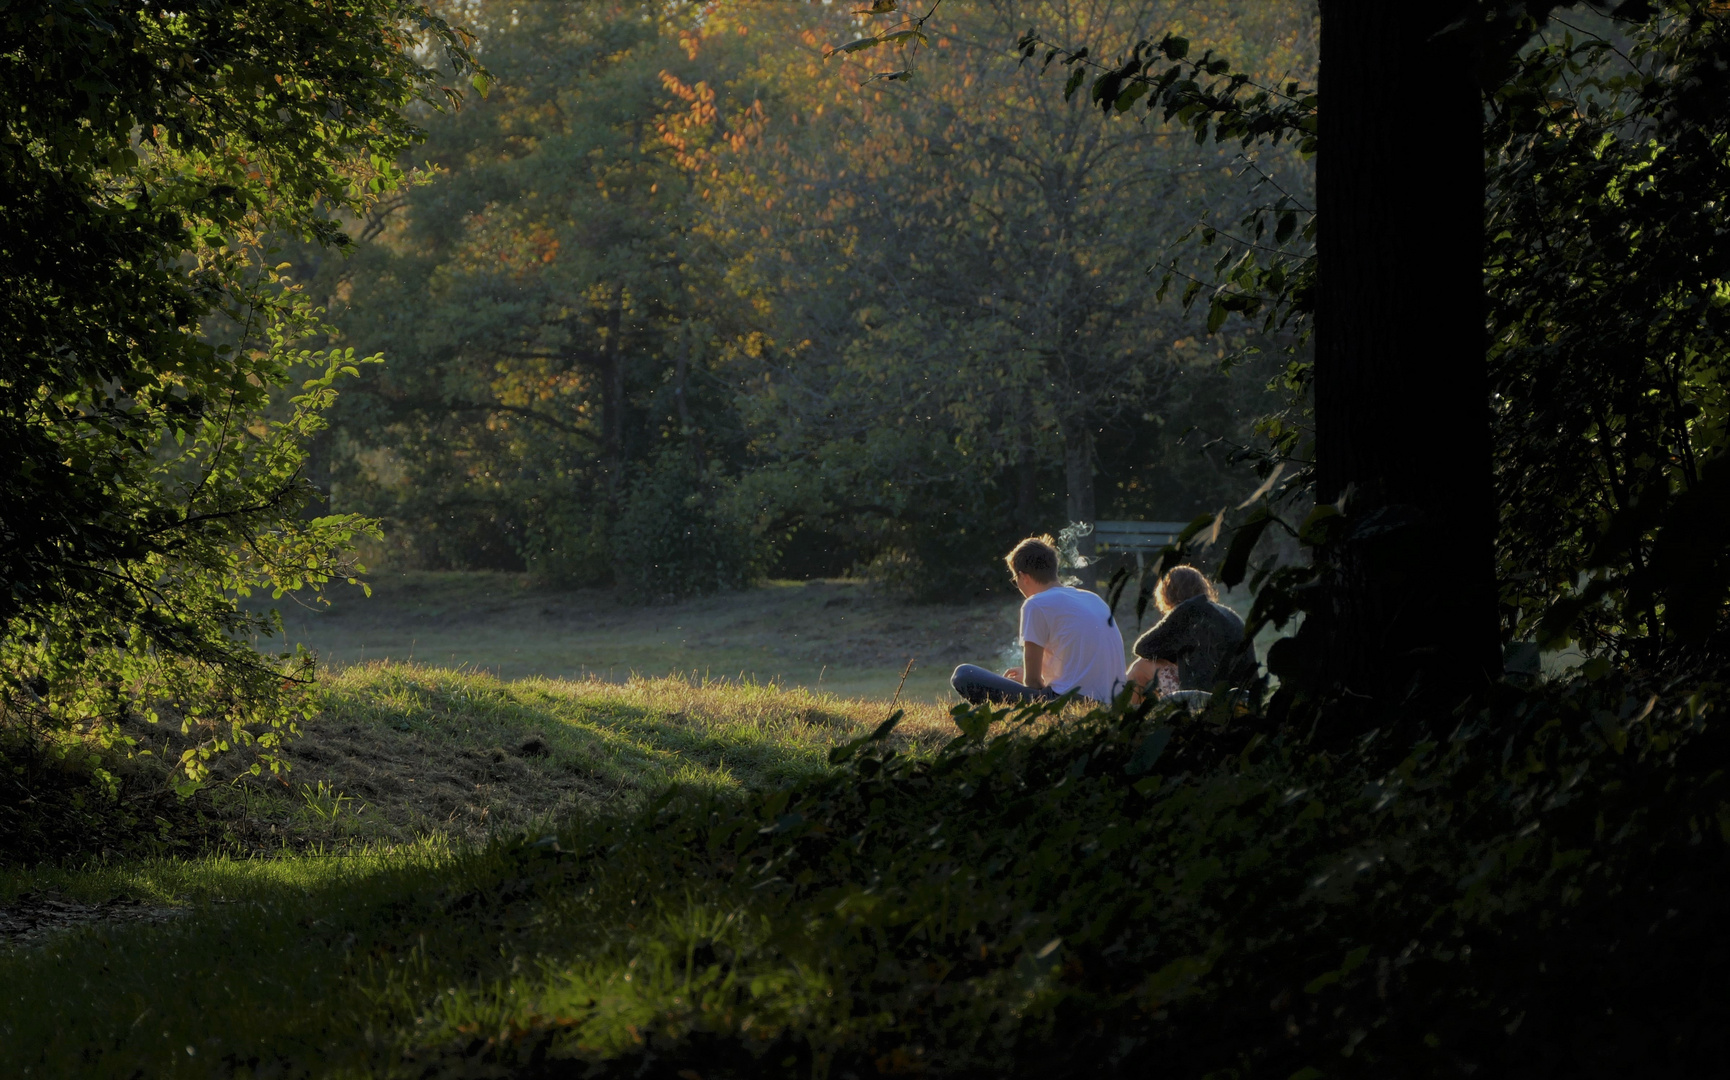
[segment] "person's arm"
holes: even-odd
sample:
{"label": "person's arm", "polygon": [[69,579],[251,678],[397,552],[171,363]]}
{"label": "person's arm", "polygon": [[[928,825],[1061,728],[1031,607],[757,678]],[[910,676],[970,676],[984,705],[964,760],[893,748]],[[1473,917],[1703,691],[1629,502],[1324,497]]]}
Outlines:
{"label": "person's arm", "polygon": [[1021,615],[1022,666],[1005,672],[1006,676],[1027,686],[1037,688],[1044,686],[1042,669],[1045,650],[1041,641],[1048,638],[1048,616],[1033,597],[1023,604]]}
{"label": "person's arm", "polygon": [[1032,688],[1040,688],[1044,686],[1042,671],[1044,647],[1024,640],[1023,647],[1022,683]]}

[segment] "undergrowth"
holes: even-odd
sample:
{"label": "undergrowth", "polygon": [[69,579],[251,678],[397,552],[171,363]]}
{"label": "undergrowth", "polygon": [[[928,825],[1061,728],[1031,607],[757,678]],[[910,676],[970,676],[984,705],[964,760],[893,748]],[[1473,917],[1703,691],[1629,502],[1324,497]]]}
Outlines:
{"label": "undergrowth", "polygon": [[1461,720],[1450,738],[1398,748],[1376,742],[1324,754],[1257,728],[1255,717],[1107,711],[1052,725],[1036,710],[956,709],[961,735],[936,755],[909,752],[882,731],[836,748],[834,768],[757,791],[674,786],[658,798],[447,858],[366,864],[147,931],[69,936],[0,960],[0,1070],[10,1075],[773,1076],[1144,1074],[1154,1063],[1172,1075],[1703,1075],[1727,1048],[1721,899],[1730,880],[1723,735],[1706,694],[1664,701],[1601,682],[1514,693]]}

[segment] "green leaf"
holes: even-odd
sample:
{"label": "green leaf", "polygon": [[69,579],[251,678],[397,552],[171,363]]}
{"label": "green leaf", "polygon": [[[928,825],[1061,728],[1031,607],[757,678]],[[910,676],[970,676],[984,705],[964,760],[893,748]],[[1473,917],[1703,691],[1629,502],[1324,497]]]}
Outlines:
{"label": "green leaf", "polygon": [[1065,84],[1063,95],[1065,100],[1069,100],[1080,86],[1086,76],[1086,69],[1079,66],[1072,69],[1071,73]]}
{"label": "green leaf", "polygon": [[840,764],[851,758],[866,744],[884,740],[902,720],[905,714],[903,710],[897,710],[878,726],[871,734],[854,739],[831,750],[828,759],[831,764]]}
{"label": "green leaf", "polygon": [[1299,541],[1310,546],[1316,546],[1326,543],[1333,531],[1343,521],[1339,508],[1332,504],[1322,504],[1315,507],[1305,519],[1299,529]]}
{"label": "green leaf", "polygon": [[1121,112],[1127,111],[1136,101],[1147,94],[1150,88],[1146,82],[1137,81],[1118,94],[1114,104],[1116,111]]}
{"label": "green leaf", "polygon": [[1186,543],[1201,531],[1210,527],[1214,520],[1215,514],[1208,513],[1196,516],[1185,526],[1177,539],[1178,544]]}
{"label": "green leaf", "polygon": [[992,720],[991,712],[988,707],[962,710],[954,714],[955,721],[961,732],[961,739],[976,742],[982,740],[988,731]]}
{"label": "green leaf", "polygon": [[1128,566],[1120,566],[1112,575],[1106,591],[1106,597],[1109,609],[1114,615],[1116,607],[1128,584],[1131,573]]}
{"label": "green leaf", "polygon": [[1138,592],[1135,607],[1138,630],[1152,600],[1153,594],[1158,584],[1158,574],[1144,574]]}
{"label": "green leaf", "polygon": [[1274,518],[1262,510],[1236,530],[1218,574],[1219,581],[1228,588],[1234,587],[1243,580],[1251,552]]}
{"label": "green leaf", "polygon": [[921,44],[929,44],[928,37],[919,29],[918,28],[897,31],[883,35],[877,39],[880,43],[889,44],[898,44],[910,40],[914,40]]}
{"label": "green leaf", "polygon": [[1140,776],[1150,771],[1155,765],[1170,741],[1172,732],[1169,727],[1161,727],[1146,735],[1125,767],[1126,774],[1133,776]]}
{"label": "green leaf", "polygon": [[861,38],[832,49],[826,54],[826,58],[841,53],[850,53],[874,47],[883,43],[883,40],[875,36]]}

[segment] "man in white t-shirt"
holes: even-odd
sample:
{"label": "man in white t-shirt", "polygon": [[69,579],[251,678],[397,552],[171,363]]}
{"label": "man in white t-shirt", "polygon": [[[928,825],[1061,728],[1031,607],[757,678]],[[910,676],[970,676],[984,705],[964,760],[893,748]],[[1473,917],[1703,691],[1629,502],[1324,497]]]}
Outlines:
{"label": "man in white t-shirt", "polygon": [[971,664],[960,665],[952,675],[952,686],[965,701],[1005,703],[1051,699],[1072,691],[1100,702],[1110,702],[1123,685],[1124,648],[1122,636],[1106,603],[1095,593],[1058,584],[1058,554],[1049,536],[1022,540],[1006,558],[1017,588],[1025,598],[1021,611],[1022,666],[1008,669],[1002,676]]}

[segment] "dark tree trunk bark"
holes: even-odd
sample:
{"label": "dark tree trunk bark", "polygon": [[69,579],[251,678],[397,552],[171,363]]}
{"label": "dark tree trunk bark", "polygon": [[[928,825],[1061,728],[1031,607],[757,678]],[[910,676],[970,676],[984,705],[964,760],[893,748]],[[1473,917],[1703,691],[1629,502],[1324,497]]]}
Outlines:
{"label": "dark tree trunk bark", "polygon": [[1448,29],[1477,10],[1471,0],[1419,4],[1366,0],[1321,0],[1320,151],[1318,157],[1319,287],[1314,390],[1318,501],[1344,501],[1345,526],[1317,552],[1325,588],[1302,633],[1274,667],[1285,677],[1387,705],[1415,693],[1433,702],[1456,701],[1500,673],[1492,544],[1494,537],[1483,297],[1483,114],[1470,29]]}
{"label": "dark tree trunk bark", "polygon": [[606,313],[602,327],[603,333],[600,356],[600,370],[602,398],[602,463],[606,479],[608,500],[616,513],[623,486],[625,411],[625,376],[620,329],[622,317],[619,303],[615,302]]}
{"label": "dark tree trunk bark", "polygon": [[687,385],[691,353],[697,348],[693,342],[687,342],[687,348],[680,350],[675,363],[675,375],[673,391],[682,436],[686,439],[692,455],[693,462],[699,474],[703,472],[706,462],[700,433],[692,423],[687,398]]}
{"label": "dark tree trunk bark", "polygon": [[[1064,457],[1067,498],[1067,516],[1070,522],[1094,522],[1096,518],[1093,461],[1094,446],[1091,430],[1084,421],[1076,421],[1064,427]],[[1075,574],[1081,581],[1081,588],[1097,589],[1096,569],[1090,565],[1076,569]],[[1094,539],[1091,533],[1079,539],[1077,552],[1086,560],[1091,560],[1095,553]]]}
{"label": "dark tree trunk bark", "polygon": [[331,514],[331,442],[334,434],[330,428],[325,428],[314,435],[308,444],[304,473],[315,493],[302,508],[301,517],[306,520],[311,520]]}
{"label": "dark tree trunk bark", "polygon": [[1039,527],[1040,509],[1040,497],[1037,465],[1031,428],[1033,413],[1031,394],[1025,394],[1020,414],[1014,418],[1017,428],[1016,440],[1017,462],[1015,469],[1015,499],[1013,512],[1014,526],[1020,537],[1035,535]]}

